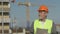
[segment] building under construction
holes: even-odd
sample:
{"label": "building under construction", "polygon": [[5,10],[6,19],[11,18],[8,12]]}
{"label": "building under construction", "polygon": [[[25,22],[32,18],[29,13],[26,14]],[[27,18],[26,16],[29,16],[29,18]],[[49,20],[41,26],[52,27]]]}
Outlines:
{"label": "building under construction", "polygon": [[10,30],[9,26],[10,20],[9,13],[10,9],[10,5],[9,0],[0,0],[0,34],[8,34],[9,32],[9,28]]}

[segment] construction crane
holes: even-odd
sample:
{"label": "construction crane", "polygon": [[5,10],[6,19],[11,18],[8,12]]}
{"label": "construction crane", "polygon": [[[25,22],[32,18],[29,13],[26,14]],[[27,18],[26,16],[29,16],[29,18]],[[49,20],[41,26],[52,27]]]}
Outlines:
{"label": "construction crane", "polygon": [[[30,12],[29,8],[31,5],[29,1],[28,3],[28,0],[26,0],[26,2],[25,3],[19,2],[18,3],[19,6],[22,5],[26,6],[26,13],[27,23],[27,27],[29,30],[30,25],[29,21],[30,23]],[[11,2],[13,3],[17,0],[13,0]]]}
{"label": "construction crane", "polygon": [[25,3],[19,2],[18,3],[19,6],[22,5],[26,6],[26,12],[27,24],[27,29],[31,28],[30,27],[30,12],[29,8],[31,5],[29,1],[28,3],[28,0],[26,0],[26,2]]}
{"label": "construction crane", "polygon": [[17,34],[17,23],[16,25],[17,21],[15,15],[14,18],[14,22],[13,22],[15,25],[16,30],[16,34]]}

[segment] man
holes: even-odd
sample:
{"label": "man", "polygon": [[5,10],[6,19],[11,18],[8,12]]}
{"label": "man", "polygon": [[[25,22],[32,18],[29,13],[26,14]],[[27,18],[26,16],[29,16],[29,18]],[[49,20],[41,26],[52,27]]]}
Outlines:
{"label": "man", "polygon": [[56,27],[52,20],[48,19],[47,18],[48,10],[47,6],[43,5],[41,6],[40,6],[38,11],[39,19],[37,19],[32,23],[31,30],[30,29],[31,34],[36,34],[37,30],[37,28],[42,29],[47,29],[48,30],[48,34],[56,34]]}

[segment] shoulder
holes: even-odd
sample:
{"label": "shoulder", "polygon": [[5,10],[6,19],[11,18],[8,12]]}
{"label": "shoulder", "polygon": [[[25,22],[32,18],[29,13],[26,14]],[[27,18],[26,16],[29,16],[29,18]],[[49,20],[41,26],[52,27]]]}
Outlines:
{"label": "shoulder", "polygon": [[40,19],[36,19],[32,22],[32,26],[33,25]]}
{"label": "shoulder", "polygon": [[51,23],[49,24],[54,24],[54,21],[51,19],[47,19],[47,22]]}

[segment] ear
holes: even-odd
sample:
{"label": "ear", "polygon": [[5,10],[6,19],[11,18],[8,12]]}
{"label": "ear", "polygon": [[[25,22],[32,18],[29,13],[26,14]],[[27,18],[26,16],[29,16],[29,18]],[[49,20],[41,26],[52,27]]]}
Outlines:
{"label": "ear", "polygon": [[48,15],[48,13],[45,14]]}

